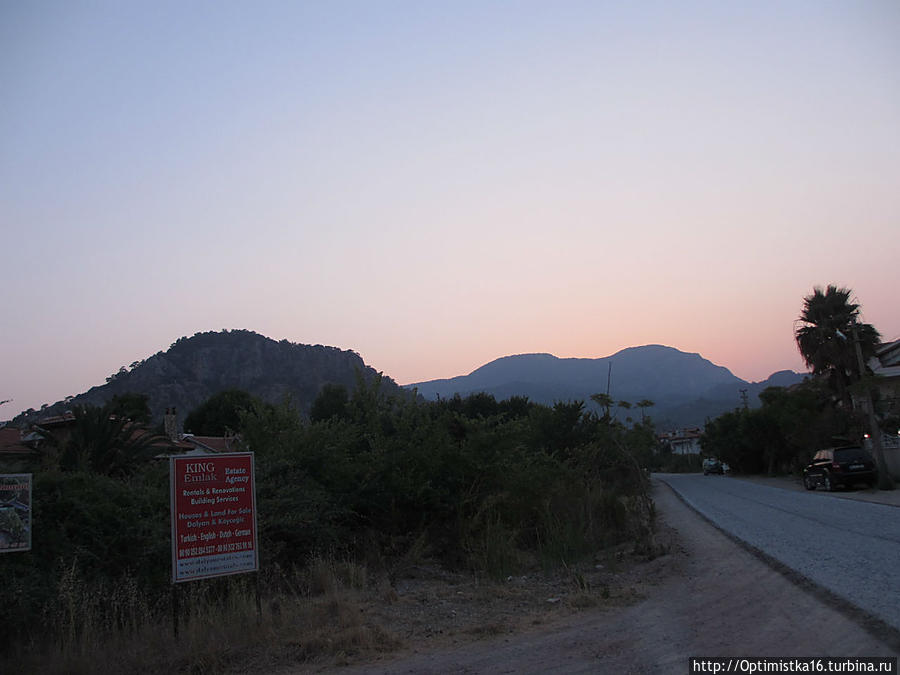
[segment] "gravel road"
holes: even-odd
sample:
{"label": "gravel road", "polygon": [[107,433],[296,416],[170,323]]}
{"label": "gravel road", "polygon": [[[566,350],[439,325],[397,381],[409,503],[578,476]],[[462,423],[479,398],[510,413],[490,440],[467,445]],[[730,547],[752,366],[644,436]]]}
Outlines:
{"label": "gravel road", "polygon": [[900,630],[900,509],[892,506],[837,498],[833,496],[786,490],[732,478],[682,474],[660,474],[655,476],[673,488],[683,500],[723,530],[831,592],[895,628]]}

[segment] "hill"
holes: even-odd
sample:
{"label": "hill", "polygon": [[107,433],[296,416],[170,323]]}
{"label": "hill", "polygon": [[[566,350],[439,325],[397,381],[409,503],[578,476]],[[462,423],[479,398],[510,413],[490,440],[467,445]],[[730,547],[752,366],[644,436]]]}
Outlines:
{"label": "hill", "polygon": [[761,382],[753,383],[738,378],[726,368],[714,364],[696,353],[688,353],[663,345],[648,345],[625,349],[611,356],[602,358],[559,358],[550,354],[526,354],[502,357],[480,367],[468,375],[405,385],[427,399],[483,392],[492,394],[499,400],[515,395],[525,395],[535,402],[550,404],[559,400],[584,400],[590,405],[591,394],[606,392],[608,379],[610,395],[617,401],[626,400],[633,404],[642,399],[651,399],[656,404],[649,410],[660,429],[702,425],[706,419],[741,406],[741,390],[747,390],[748,405],[759,406],[758,394],[768,386],[788,386],[802,380],[803,376],[791,371],[782,371]]}
{"label": "hill", "polygon": [[[168,351],[160,352],[109,377],[106,382],[66,401],[61,401],[39,412],[22,413],[11,423],[17,425],[62,412],[76,405],[102,405],[118,394],[134,392],[148,395],[153,420],[160,421],[167,407],[176,406],[181,420],[192,410],[218,391],[235,388],[244,390],[270,403],[279,403],[288,394],[294,406],[301,412],[306,413],[323,385],[329,383],[345,385],[350,392],[355,388],[358,372],[368,381],[379,375],[374,369],[366,365],[358,354],[352,351],[319,345],[314,346],[274,340],[247,330],[197,333],[191,338],[183,337],[171,345]],[[392,379],[384,377],[381,384],[390,394],[402,391]]]}

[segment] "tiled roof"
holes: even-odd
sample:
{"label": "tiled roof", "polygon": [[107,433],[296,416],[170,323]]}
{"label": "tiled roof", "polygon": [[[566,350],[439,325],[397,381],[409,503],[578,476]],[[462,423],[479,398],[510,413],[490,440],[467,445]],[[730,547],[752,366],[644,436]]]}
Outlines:
{"label": "tiled roof", "polygon": [[700,428],[686,428],[688,429],[676,430],[671,432],[659,434],[658,437],[661,440],[678,440],[697,439],[702,436],[702,432]]}
{"label": "tiled roof", "polygon": [[52,416],[40,419],[33,423],[37,426],[49,428],[71,424],[75,421],[75,415],[71,412],[65,412],[64,414]]}
{"label": "tiled roof", "polygon": [[876,349],[876,354],[880,362],[882,367],[886,368],[900,365],[900,340],[881,344]]}
{"label": "tiled roof", "polygon": [[182,437],[182,442],[193,444],[193,446],[209,450],[209,451],[222,453],[227,452],[233,452],[239,449],[239,438],[235,437],[222,437],[196,436],[187,434]]}
{"label": "tiled roof", "polygon": [[0,430],[0,453],[7,454],[32,454],[36,451],[24,443],[21,430],[13,427],[2,427]]}

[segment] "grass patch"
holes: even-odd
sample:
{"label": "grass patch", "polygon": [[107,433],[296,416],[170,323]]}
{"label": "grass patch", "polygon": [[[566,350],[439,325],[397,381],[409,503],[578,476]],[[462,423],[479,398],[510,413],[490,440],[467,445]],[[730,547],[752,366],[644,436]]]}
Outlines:
{"label": "grass patch", "polygon": [[178,635],[174,629],[171,597],[148,599],[128,577],[115,584],[96,585],[84,582],[76,563],[66,569],[59,580],[58,599],[51,621],[59,638],[43,645],[17,644],[0,661],[0,672],[40,672],[49,675],[93,675],[101,662],[105,673],[183,673],[194,675],[268,669],[279,664],[332,663],[366,652],[390,652],[399,648],[402,642],[386,628],[367,619],[360,596],[369,590],[366,568],[343,560],[313,557],[305,568],[277,576],[277,592],[270,587],[257,608],[256,578],[246,575],[184,584],[173,590],[178,596]]}

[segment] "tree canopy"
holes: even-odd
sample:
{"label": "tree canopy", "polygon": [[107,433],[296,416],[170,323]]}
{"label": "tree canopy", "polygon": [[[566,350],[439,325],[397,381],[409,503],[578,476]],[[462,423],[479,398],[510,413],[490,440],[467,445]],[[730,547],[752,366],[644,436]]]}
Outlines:
{"label": "tree canopy", "polygon": [[871,324],[861,323],[859,315],[860,305],[852,301],[852,289],[829,285],[824,289],[816,286],[812,293],[804,298],[802,311],[798,319],[799,325],[795,330],[795,339],[801,354],[814,375],[824,377],[840,399],[849,407],[848,385],[863,375],[858,368],[854,342],[858,342],[864,358],[871,356],[880,340],[880,334]]}
{"label": "tree canopy", "polygon": [[239,433],[243,427],[242,414],[252,411],[258,407],[264,405],[258,398],[245,391],[237,389],[228,389],[213,395],[205,402],[190,412],[185,419],[184,426],[185,431],[196,435],[207,436],[222,436],[228,433]]}
{"label": "tree canopy", "polygon": [[[155,452],[156,435],[137,425],[125,417],[111,414],[106,407],[80,406],[73,409],[74,423],[69,431],[42,431],[55,451],[55,460],[63,471],[87,471],[114,476],[122,476],[131,473],[139,462],[150,458]],[[47,461],[52,464],[52,458],[48,457]]]}
{"label": "tree canopy", "polygon": [[102,408],[110,415],[127,419],[138,424],[149,424],[151,420],[151,413],[149,405],[149,395],[140,393],[129,392],[121,394],[117,394]]}

